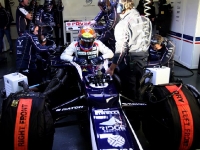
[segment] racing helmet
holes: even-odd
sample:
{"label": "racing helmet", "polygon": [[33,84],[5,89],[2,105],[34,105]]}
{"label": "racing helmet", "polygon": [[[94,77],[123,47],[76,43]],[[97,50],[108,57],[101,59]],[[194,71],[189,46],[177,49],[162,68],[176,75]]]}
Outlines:
{"label": "racing helmet", "polygon": [[53,5],[53,1],[51,0],[45,0],[44,3],[44,10],[48,12],[50,12],[52,9]]}
{"label": "racing helmet", "polygon": [[95,41],[96,35],[95,30],[90,26],[83,26],[80,30],[78,36],[79,37],[79,41],[80,49],[84,51],[88,51],[92,50],[94,41]]}

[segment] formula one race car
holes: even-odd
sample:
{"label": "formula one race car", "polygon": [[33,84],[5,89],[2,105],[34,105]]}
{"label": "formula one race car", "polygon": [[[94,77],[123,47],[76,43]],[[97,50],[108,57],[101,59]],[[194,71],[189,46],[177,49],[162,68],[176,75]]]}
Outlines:
{"label": "formula one race car", "polygon": [[[92,150],[139,150],[143,149],[135,131],[135,124],[142,122],[142,129],[153,150],[158,149],[166,150],[173,149],[177,149],[186,150],[199,148],[200,125],[199,118],[200,114],[199,105],[199,93],[195,88],[190,85],[186,85],[181,82],[159,85],[154,85],[146,79],[151,79],[153,73],[149,72],[145,73],[141,81],[140,96],[140,101],[133,101],[120,94],[120,78],[116,75],[111,76],[105,73],[105,68],[91,65],[80,66],[72,62],[64,62],[53,58],[51,63],[54,73],[54,77],[50,80],[36,86],[38,91],[32,91],[25,82],[20,82],[19,85],[23,86],[23,90],[15,93],[12,93],[3,101],[1,122],[2,126],[2,144],[8,149],[17,150],[22,148],[28,150],[42,149],[51,150],[53,142],[55,127],[71,125],[75,123],[79,124],[82,129],[87,131],[91,138]],[[71,114],[76,114],[79,119],[75,122],[65,122],[59,123],[59,121]]]}

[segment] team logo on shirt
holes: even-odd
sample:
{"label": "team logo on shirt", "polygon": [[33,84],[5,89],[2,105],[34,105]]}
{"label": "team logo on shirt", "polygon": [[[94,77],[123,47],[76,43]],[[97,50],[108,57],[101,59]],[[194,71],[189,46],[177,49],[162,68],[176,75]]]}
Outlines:
{"label": "team logo on shirt", "polygon": [[23,40],[18,40],[19,45],[22,45]]}

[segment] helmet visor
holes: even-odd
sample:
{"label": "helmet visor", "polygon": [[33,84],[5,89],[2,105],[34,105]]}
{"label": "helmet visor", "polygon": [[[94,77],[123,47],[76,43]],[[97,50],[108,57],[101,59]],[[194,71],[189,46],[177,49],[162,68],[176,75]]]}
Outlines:
{"label": "helmet visor", "polygon": [[81,49],[87,51],[92,50],[93,42],[94,44],[94,38],[90,39],[81,38],[79,42]]}

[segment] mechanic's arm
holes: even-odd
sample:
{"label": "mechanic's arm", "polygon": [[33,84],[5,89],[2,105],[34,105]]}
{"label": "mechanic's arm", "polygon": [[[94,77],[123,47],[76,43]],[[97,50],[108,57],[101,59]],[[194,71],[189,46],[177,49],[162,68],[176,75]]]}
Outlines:
{"label": "mechanic's arm", "polygon": [[111,74],[112,76],[113,74],[115,69],[121,62],[125,55],[128,51],[128,42],[129,38],[128,36],[128,32],[125,28],[124,26],[124,28],[120,27],[119,28],[118,26],[117,31],[115,31],[115,38],[116,42],[115,46],[116,50],[113,58],[113,61],[110,67],[107,71],[107,73]]}
{"label": "mechanic's arm", "polygon": [[78,42],[75,41],[71,43],[63,52],[60,57],[61,60],[68,61],[73,61],[73,57],[74,58],[72,55],[76,52],[76,43]]}
{"label": "mechanic's arm", "polygon": [[31,13],[27,13],[29,12],[23,8],[19,8],[20,11],[24,14],[25,18],[29,19],[30,20],[34,19],[33,18],[33,17]]}
{"label": "mechanic's arm", "polygon": [[111,49],[110,49],[101,42],[102,41],[97,40],[95,41],[99,46],[99,52],[103,53],[102,54],[103,59],[108,59],[113,58],[114,54]]}
{"label": "mechanic's arm", "polygon": [[105,13],[101,10],[94,19],[96,22],[100,21],[101,17],[102,18],[104,14]]}
{"label": "mechanic's arm", "polygon": [[113,12],[113,13],[110,14],[108,18],[108,20],[106,24],[101,26],[95,26],[94,29],[102,32],[103,31],[109,30],[113,28],[114,28],[115,24],[116,26],[117,20],[117,14],[115,8]]}
{"label": "mechanic's arm", "polygon": [[56,45],[55,44],[50,46],[45,46],[44,44],[44,46],[39,43],[38,38],[37,36],[32,36],[28,34],[29,37],[31,41],[33,47],[39,52],[43,51],[47,51],[51,48],[53,47],[56,48]]}

